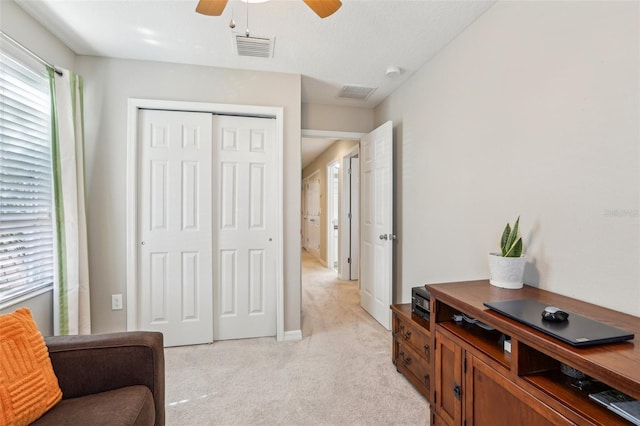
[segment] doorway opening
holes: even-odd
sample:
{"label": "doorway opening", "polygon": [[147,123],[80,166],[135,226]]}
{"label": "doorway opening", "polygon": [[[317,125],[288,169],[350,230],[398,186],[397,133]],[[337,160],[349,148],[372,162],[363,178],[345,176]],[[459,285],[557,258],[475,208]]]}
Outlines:
{"label": "doorway opening", "polygon": [[319,172],[315,172],[303,179],[302,192],[303,205],[302,220],[302,244],[304,249],[315,258],[322,263],[320,242],[321,234],[321,222],[321,184]]}
{"label": "doorway opening", "polygon": [[341,228],[343,231],[343,237],[340,241],[340,250],[339,273],[340,278],[344,280],[359,280],[360,252],[360,180],[359,157],[359,146],[358,146],[343,157],[343,180],[341,196],[342,201],[341,222]]}
{"label": "doorway opening", "polygon": [[[390,312],[388,307],[392,302],[393,280],[393,246],[396,239],[393,227],[393,123],[389,121],[370,132],[344,141],[339,135],[336,141],[323,152],[318,153],[316,158],[305,164],[305,146],[302,145],[303,170],[302,175],[303,181],[313,173],[320,172],[321,263],[332,271],[335,260],[334,235],[334,207],[331,200],[336,200],[332,192],[335,171],[339,169],[338,178],[343,180],[338,186],[339,198],[338,253],[338,277],[342,280],[358,279],[361,306],[383,326],[390,330]],[[313,132],[315,137],[327,137],[325,132],[303,131],[303,145],[306,136]],[[358,176],[357,180],[347,178],[350,171],[351,178]],[[307,279],[302,275],[302,286]],[[303,197],[306,186],[302,185]],[[358,266],[351,264],[358,260]],[[354,187],[346,187],[347,182]],[[335,166],[336,161],[340,167]]]}
{"label": "doorway opening", "polygon": [[340,162],[334,161],[327,166],[327,225],[326,230],[327,244],[327,266],[337,272],[340,264],[339,247],[339,241],[341,230],[339,225],[340,219]]}
{"label": "doorway opening", "polygon": [[[302,297],[308,296],[307,286],[324,289],[325,297],[347,288],[354,288],[359,294],[358,266],[351,264],[351,247],[359,247],[359,232],[352,233],[352,217],[357,225],[359,200],[351,200],[350,196],[357,197],[359,190],[350,191],[351,185],[359,184],[357,179],[352,180],[350,174],[359,172],[351,170],[351,160],[347,157],[358,156],[360,139],[351,135],[346,135],[344,139],[332,133],[329,137],[302,138],[301,203],[302,222],[301,227],[302,240],[301,273]],[[356,309],[350,305],[354,301],[341,298],[333,301],[345,310]],[[303,312],[302,330],[306,330],[305,312]],[[326,288],[317,285],[321,276]],[[308,305],[309,301],[303,301],[302,306]]]}
{"label": "doorway opening", "polygon": [[[358,279],[350,277],[349,264],[351,255],[349,247],[358,245],[358,239],[352,240],[350,215],[355,218],[360,214],[350,211],[359,204],[346,198],[351,192],[344,186],[352,180],[347,174],[351,172],[349,162],[345,163],[345,157],[359,151],[359,135],[347,134],[342,139],[341,135],[331,134],[331,138],[326,136],[303,137],[301,142],[302,150],[301,225],[302,249],[317,259],[322,265],[331,270],[341,279]],[[359,191],[354,191],[356,197]]]}

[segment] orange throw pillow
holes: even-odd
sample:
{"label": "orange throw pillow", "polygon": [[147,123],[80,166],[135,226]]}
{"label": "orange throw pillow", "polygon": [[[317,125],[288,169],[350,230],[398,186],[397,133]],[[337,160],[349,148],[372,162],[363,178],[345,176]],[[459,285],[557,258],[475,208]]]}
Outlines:
{"label": "orange throw pillow", "polygon": [[27,425],[37,419],[61,400],[62,394],[50,360],[48,351],[42,336],[39,332],[29,309],[21,308],[12,313],[0,316],[0,424],[13,426],[22,425]]}

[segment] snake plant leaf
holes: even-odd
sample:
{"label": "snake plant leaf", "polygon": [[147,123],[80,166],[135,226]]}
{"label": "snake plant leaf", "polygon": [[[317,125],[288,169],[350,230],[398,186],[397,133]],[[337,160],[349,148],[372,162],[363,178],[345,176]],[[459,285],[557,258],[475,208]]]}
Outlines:
{"label": "snake plant leaf", "polygon": [[508,249],[507,248],[507,243],[509,236],[511,233],[511,228],[509,223],[508,222],[502,234],[500,244],[502,255],[503,256],[505,256]]}
{"label": "snake plant leaf", "polygon": [[513,229],[508,222],[506,226],[501,237],[501,251],[503,257],[517,257],[521,256],[522,252],[522,239],[518,236],[519,230],[519,215],[514,224]]}
{"label": "snake plant leaf", "polygon": [[515,223],[512,231],[513,237],[512,244],[514,243],[516,238],[518,237],[519,231],[519,215]]}
{"label": "snake plant leaf", "polygon": [[521,238],[517,238],[519,239],[512,245],[504,256],[505,257],[520,257],[522,254],[523,247],[522,240]]}
{"label": "snake plant leaf", "polygon": [[519,222],[519,217],[518,217],[507,239],[505,250],[508,252],[511,251],[512,248],[515,243],[517,238],[518,238]]}

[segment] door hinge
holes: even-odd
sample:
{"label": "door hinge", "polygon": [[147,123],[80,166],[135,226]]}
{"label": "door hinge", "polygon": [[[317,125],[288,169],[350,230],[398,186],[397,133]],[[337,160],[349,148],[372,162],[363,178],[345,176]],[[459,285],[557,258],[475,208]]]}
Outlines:
{"label": "door hinge", "polygon": [[347,258],[347,263],[350,264],[351,264],[351,258],[349,258],[351,257]]}
{"label": "door hinge", "polygon": [[467,373],[467,359],[465,356],[463,364],[463,372]]}
{"label": "door hinge", "polygon": [[352,214],[350,211],[348,214],[348,219],[352,219]]}
{"label": "door hinge", "polygon": [[350,176],[352,174],[352,170],[350,167],[347,171]]}

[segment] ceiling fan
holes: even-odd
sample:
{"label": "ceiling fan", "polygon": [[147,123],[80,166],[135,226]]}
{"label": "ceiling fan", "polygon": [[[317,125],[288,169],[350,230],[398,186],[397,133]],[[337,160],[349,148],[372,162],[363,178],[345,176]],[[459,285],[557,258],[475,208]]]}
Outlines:
{"label": "ceiling fan", "polygon": [[[328,17],[340,8],[342,4],[340,0],[302,0],[321,18]],[[228,1],[229,0],[200,0],[196,8],[196,12],[206,15],[213,16],[220,16],[222,13]]]}

